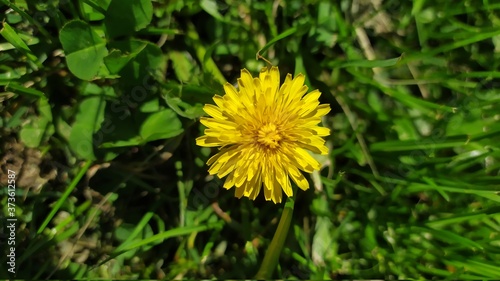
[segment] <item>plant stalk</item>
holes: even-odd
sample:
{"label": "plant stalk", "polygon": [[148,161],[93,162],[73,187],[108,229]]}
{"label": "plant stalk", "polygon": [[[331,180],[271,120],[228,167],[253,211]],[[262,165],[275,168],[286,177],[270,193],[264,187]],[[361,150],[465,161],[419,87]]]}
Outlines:
{"label": "plant stalk", "polygon": [[[260,280],[270,280],[273,273],[276,267],[285,242],[287,237],[293,214],[294,204],[294,197],[288,197],[283,210],[278,226],[271,242],[265,254],[264,258],[258,271],[256,275],[255,274],[255,279]],[[296,194],[297,189],[294,187],[294,194]]]}

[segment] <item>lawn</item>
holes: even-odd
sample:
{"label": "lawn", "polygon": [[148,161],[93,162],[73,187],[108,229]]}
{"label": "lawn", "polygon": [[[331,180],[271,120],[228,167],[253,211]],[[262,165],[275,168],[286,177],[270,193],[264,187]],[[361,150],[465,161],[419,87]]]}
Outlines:
{"label": "lawn", "polygon": [[[463,280],[500,279],[500,2],[488,0],[426,1],[309,0],[305,1],[207,0],[0,0],[2,23],[0,34],[0,185],[2,254],[0,258],[0,279],[300,279],[458,279]],[[320,90],[319,103],[330,105],[331,111],[321,118],[320,126],[329,128],[331,134],[323,137],[329,153],[310,153],[320,168],[303,174],[311,187],[304,191],[293,185],[294,195],[274,204],[261,192],[255,200],[235,197],[235,188],[224,189],[225,178],[209,172],[208,158],[221,152],[220,148],[198,146],[196,140],[207,133],[205,105],[213,109],[215,95],[224,96],[230,84],[238,87],[243,68],[256,78],[263,67],[278,66],[282,84],[288,74],[304,78],[309,91]]]}

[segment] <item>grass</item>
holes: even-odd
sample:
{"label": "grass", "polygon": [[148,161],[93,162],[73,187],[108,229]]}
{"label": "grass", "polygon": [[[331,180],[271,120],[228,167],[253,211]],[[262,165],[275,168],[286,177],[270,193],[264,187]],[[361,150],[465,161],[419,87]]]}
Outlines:
{"label": "grass", "polygon": [[[347,1],[217,1],[114,0],[0,1],[2,21],[0,48],[1,200],[3,218],[2,238],[10,235],[7,218],[17,217],[15,233],[16,274],[7,271],[8,251],[0,257],[1,279],[249,279],[256,274],[277,227],[284,205],[266,202],[261,195],[256,201],[234,198],[233,191],[222,189],[222,180],[208,176],[206,161],[216,150],[197,147],[194,140],[204,132],[198,120],[204,114],[201,108],[215,94],[222,94],[222,82],[235,83],[243,67],[255,75],[266,62],[255,59],[259,54],[280,67],[281,75],[304,73],[310,88],[322,91],[321,102],[331,104],[332,110],[322,123],[333,131],[326,141],[332,152],[327,156],[316,156],[323,168],[309,177],[312,188],[296,195],[291,227],[272,278],[301,279],[500,279],[500,129],[499,120],[500,5],[489,0],[473,6],[471,1]],[[8,194],[8,169],[16,173],[15,197]],[[15,211],[9,210],[9,198],[15,198]]]}

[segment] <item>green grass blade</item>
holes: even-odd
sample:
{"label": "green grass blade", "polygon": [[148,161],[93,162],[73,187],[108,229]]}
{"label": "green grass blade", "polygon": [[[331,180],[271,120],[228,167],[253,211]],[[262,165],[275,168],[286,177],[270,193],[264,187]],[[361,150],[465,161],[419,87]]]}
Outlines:
{"label": "green grass blade", "polygon": [[80,169],[78,173],[72,181],[68,187],[59,199],[55,204],[52,209],[38,229],[36,234],[42,234],[45,229],[49,223],[53,218],[57,212],[67,199],[76,187],[76,186],[85,174],[92,164],[92,161],[87,161]]}

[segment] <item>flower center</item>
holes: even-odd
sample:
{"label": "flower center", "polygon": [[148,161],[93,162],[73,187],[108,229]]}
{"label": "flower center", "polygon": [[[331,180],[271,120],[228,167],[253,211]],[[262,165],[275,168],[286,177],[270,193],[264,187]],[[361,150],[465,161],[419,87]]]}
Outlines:
{"label": "flower center", "polygon": [[270,148],[275,148],[279,146],[279,142],[282,138],[280,134],[277,129],[276,125],[272,123],[270,123],[266,125],[262,127],[261,127],[258,133],[257,141],[262,144],[265,145]]}

